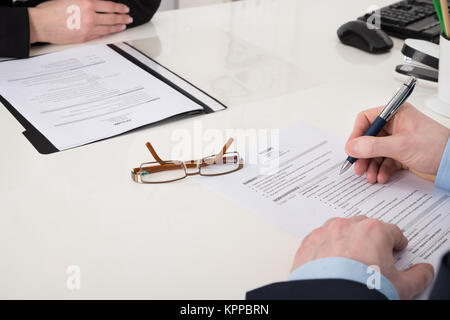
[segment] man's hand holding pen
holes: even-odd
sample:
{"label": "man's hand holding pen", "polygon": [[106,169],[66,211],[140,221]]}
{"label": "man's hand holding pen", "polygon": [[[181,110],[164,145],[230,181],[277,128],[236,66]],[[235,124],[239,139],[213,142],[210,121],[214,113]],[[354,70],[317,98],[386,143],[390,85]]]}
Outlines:
{"label": "man's hand holding pen", "polygon": [[386,124],[378,137],[361,136],[379,114],[383,107],[375,108],[361,112],[357,117],[353,130],[346,144],[346,154],[359,159],[355,162],[355,172],[359,175],[365,174],[367,179],[371,183],[386,183],[395,172],[402,169],[408,169],[423,178],[432,179],[436,176],[447,142],[450,136],[450,129],[431,119],[416,109],[410,103],[405,103],[393,119]]}
{"label": "man's hand holding pen", "polygon": [[[369,183],[386,183],[394,173],[400,170],[407,169],[423,178],[434,180],[437,174],[450,137],[450,129],[442,125],[423,114],[410,104],[405,102],[395,115],[378,127],[379,132],[372,135],[367,135],[374,122],[378,120],[386,107],[375,108],[363,111],[358,115],[352,132],[345,146],[349,159],[354,158],[354,169],[357,175],[365,174]],[[402,272],[395,267],[393,256],[393,251],[406,249],[408,243],[407,239],[398,226],[363,216],[355,216],[347,219],[341,218],[334,218],[329,220],[321,227],[310,233],[303,241],[295,256],[293,270],[313,260],[329,257],[341,257],[357,261],[368,265],[374,264],[380,267],[380,271],[395,287],[401,299],[410,299],[427,288],[433,278],[433,266],[426,263],[415,264]],[[351,166],[343,167],[344,171],[349,168]]]}

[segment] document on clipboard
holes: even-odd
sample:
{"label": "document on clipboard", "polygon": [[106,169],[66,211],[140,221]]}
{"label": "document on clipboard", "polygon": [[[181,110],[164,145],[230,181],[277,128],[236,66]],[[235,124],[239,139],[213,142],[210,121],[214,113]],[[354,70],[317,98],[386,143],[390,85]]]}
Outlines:
{"label": "document on clipboard", "polygon": [[40,153],[47,154],[80,146],[108,138],[151,124],[167,119],[186,115],[210,113],[227,108],[221,103],[126,43],[117,44],[85,46],[22,60],[0,62],[0,100],[25,128],[24,134]]}

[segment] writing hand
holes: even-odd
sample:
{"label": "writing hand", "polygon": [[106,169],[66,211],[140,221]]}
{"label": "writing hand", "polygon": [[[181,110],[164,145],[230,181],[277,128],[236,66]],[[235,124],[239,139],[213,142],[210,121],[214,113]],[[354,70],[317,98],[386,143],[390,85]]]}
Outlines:
{"label": "writing hand", "polygon": [[434,181],[447,143],[450,136],[450,130],[425,115],[416,109],[409,103],[405,103],[396,114],[385,126],[378,137],[362,136],[384,107],[374,108],[361,112],[357,118],[352,132],[346,144],[346,150],[347,154],[358,159],[355,163],[354,167],[356,174],[361,175],[365,173],[367,180],[371,183],[386,183],[395,172],[402,169],[407,169],[424,178]]}

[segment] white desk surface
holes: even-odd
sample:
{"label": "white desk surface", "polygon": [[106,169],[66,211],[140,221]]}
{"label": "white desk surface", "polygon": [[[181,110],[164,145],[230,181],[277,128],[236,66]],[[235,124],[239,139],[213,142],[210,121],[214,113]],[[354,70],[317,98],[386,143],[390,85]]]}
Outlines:
{"label": "white desk surface", "polygon": [[[285,278],[290,271],[292,260],[300,241],[201,185],[193,178],[171,184],[152,186],[134,184],[130,178],[130,168],[150,158],[144,144],[148,139],[153,142],[162,155],[168,155],[174,142],[170,140],[174,130],[182,128],[193,132],[193,121],[199,121],[204,128],[281,128],[303,121],[347,137],[358,111],[385,103],[399,83],[393,72],[395,66],[402,62],[401,41],[396,39],[393,51],[382,55],[371,55],[340,44],[335,32],[340,25],[361,15],[373,0],[316,1],[280,0],[246,0],[241,2],[158,13],[151,23],[98,41],[104,43],[151,37],[149,51],[153,57],[207,91],[224,97],[229,107],[226,111],[149,128],[86,146],[50,155],[39,155],[22,134],[23,128],[4,107],[0,109],[0,298],[51,298],[74,299],[84,298],[191,299],[242,299],[247,290]],[[436,87],[419,85],[410,100],[422,111],[448,126],[450,121],[438,116],[425,107],[425,98],[435,93]],[[81,267],[81,290],[68,290],[66,269],[70,264]],[[33,54],[61,50],[67,46],[48,46],[34,49]],[[227,81],[216,83],[225,69]],[[394,1],[377,1],[381,6]],[[236,88],[237,81],[244,89]]]}

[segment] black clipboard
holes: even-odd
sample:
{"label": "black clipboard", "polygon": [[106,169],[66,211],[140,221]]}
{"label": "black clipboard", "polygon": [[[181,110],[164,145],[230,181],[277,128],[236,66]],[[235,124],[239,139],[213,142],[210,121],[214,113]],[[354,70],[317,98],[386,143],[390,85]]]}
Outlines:
{"label": "black clipboard", "polygon": [[[203,107],[203,110],[197,111],[191,111],[175,115],[159,121],[149,123],[140,127],[125,131],[117,135],[98,140],[90,143],[93,143],[111,138],[140,129],[143,127],[151,126],[192,116],[202,114],[207,114],[216,112],[203,102],[191,94],[181,88],[154,70],[120,48],[113,44],[108,44],[107,46],[131,62],[181,93],[188,98]],[[6,108],[25,129],[22,133],[38,152],[45,155],[55,153],[61,151],[55,146],[38,130],[0,94],[0,101]],[[164,69],[176,76],[182,81],[204,94],[226,109],[228,108],[224,104],[172,71],[164,67]],[[163,67],[154,60],[135,48],[125,43],[126,44],[155,63]]]}
{"label": "black clipboard", "polygon": [[49,154],[54,153],[60,151],[39,131],[8,102],[4,97],[0,95],[0,101],[7,109],[25,129],[22,133],[29,141],[39,153],[44,154]]}

